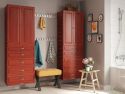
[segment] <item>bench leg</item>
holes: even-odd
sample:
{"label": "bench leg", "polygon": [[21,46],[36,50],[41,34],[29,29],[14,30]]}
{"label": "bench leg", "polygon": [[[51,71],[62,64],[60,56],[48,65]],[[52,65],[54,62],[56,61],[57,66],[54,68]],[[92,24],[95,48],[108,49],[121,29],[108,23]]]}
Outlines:
{"label": "bench leg", "polygon": [[35,88],[38,88],[38,91],[41,91],[40,81],[39,77],[36,76],[36,83]]}
{"label": "bench leg", "polygon": [[56,86],[57,84],[58,88],[61,88],[60,79],[59,80],[60,76],[58,75],[55,76],[55,81],[54,86]]}

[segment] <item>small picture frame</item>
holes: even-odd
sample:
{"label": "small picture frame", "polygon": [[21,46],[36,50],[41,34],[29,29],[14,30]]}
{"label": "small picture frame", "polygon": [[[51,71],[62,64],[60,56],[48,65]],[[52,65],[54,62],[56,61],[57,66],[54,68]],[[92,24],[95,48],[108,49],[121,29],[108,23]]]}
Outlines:
{"label": "small picture frame", "polygon": [[103,35],[102,34],[98,34],[96,38],[97,43],[102,43],[103,37]]}
{"label": "small picture frame", "polygon": [[92,22],[93,20],[93,15],[94,14],[90,13],[88,15],[88,22]]}
{"label": "small picture frame", "polygon": [[87,37],[88,42],[91,42],[92,40],[92,35],[90,34],[88,34]]}
{"label": "small picture frame", "polygon": [[93,34],[97,34],[98,32],[98,21],[94,21],[92,22],[91,23],[91,33]]}
{"label": "small picture frame", "polygon": [[98,17],[98,21],[102,22],[104,17],[103,18],[103,14],[101,12]]}

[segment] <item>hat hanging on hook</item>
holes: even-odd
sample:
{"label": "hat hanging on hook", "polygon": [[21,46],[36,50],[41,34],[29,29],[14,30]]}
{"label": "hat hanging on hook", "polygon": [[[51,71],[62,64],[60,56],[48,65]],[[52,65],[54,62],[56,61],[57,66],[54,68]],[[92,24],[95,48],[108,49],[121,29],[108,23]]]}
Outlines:
{"label": "hat hanging on hook", "polygon": [[46,25],[45,18],[44,17],[40,17],[39,26],[39,27],[42,31],[45,27],[46,29]]}

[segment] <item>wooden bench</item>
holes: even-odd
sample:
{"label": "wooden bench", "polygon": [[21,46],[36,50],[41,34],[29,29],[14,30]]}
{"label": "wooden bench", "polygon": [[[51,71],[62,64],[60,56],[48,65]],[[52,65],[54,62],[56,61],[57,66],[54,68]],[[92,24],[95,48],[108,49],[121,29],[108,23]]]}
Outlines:
{"label": "wooden bench", "polygon": [[54,82],[55,80],[54,86],[56,86],[56,84],[58,88],[61,88],[60,79],[59,78],[62,73],[62,70],[54,68],[50,68],[48,69],[40,69],[35,71],[36,81],[35,89],[36,88],[38,88],[38,91],[42,91],[41,90],[40,82],[43,80],[40,81],[40,78],[43,77],[51,76],[55,76]]}

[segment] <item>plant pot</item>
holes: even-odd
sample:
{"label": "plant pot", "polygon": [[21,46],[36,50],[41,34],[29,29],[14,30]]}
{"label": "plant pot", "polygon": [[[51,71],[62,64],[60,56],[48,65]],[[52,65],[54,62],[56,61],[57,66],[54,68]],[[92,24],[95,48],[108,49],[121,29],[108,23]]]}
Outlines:
{"label": "plant pot", "polygon": [[85,71],[90,71],[90,67],[88,66],[86,66],[85,69]]}
{"label": "plant pot", "polygon": [[93,70],[93,66],[91,65],[87,65],[85,68],[86,71],[92,71]]}

